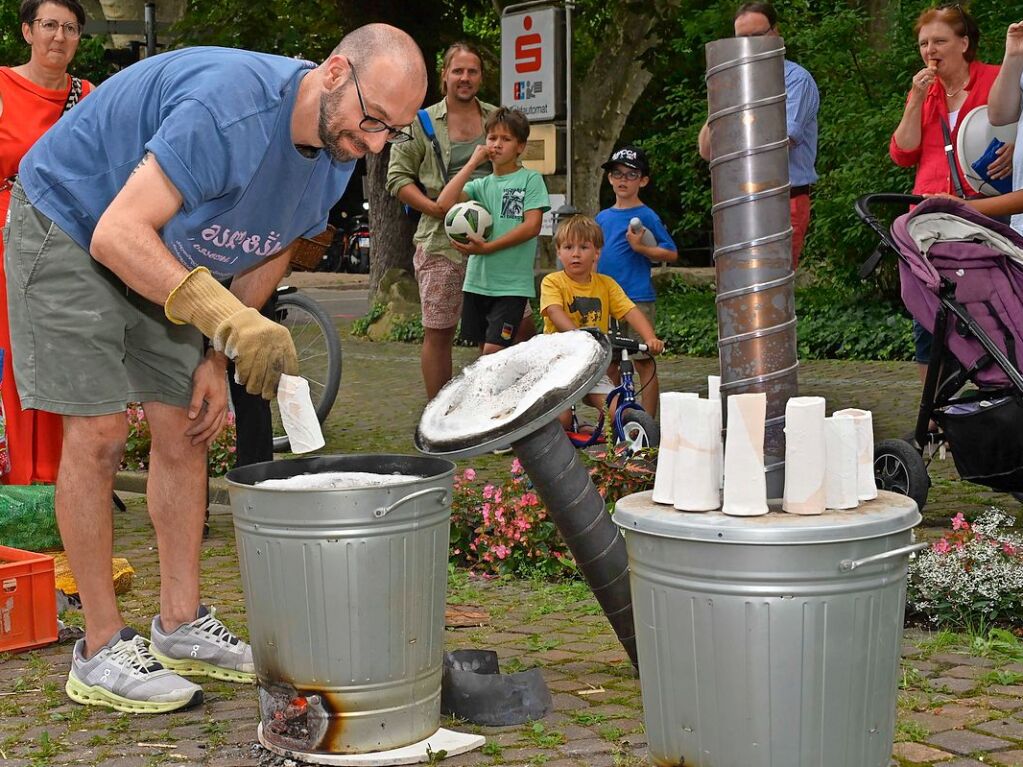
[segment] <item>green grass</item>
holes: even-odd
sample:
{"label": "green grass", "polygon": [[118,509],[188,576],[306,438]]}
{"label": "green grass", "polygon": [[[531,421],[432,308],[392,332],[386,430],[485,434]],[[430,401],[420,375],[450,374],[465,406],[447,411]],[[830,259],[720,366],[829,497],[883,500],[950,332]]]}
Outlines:
{"label": "green grass", "polygon": [[896,722],[894,742],[921,742],[925,740],[930,733],[928,729],[917,722],[910,720],[900,720]]}

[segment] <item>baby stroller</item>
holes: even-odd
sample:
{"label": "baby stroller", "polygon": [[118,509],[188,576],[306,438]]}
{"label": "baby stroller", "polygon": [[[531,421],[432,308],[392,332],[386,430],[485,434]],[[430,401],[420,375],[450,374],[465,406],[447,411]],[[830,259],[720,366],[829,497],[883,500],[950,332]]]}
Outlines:
{"label": "baby stroller", "polygon": [[[1007,225],[982,215],[957,200],[874,193],[855,202],[856,214],[882,238],[878,248],[861,269],[861,278],[871,274],[887,250],[898,255],[902,299],[908,310],[934,337],[913,440],[884,440],[875,446],[875,475],[879,488],[911,496],[922,510],[930,483],[926,468],[935,448],[947,443],[961,478],[1016,496],[1023,490],[1023,304],[1023,238]],[[872,210],[878,204],[919,205],[894,221],[889,234]],[[928,431],[932,420],[939,431]]]}

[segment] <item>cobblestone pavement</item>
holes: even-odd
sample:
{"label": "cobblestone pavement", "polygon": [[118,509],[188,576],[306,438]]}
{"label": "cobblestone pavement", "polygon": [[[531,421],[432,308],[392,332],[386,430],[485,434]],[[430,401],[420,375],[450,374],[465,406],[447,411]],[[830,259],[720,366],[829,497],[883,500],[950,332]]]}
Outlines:
{"label": "cobblestone pavement", "polygon": [[[488,736],[485,750],[443,760],[450,765],[545,765],[549,767],[636,767],[647,762],[639,684],[599,609],[583,585],[476,579],[455,572],[449,590],[449,602],[485,606],[492,618],[484,628],[447,630],[447,648],[495,648],[506,672],[539,666],[554,696],[555,711],[541,722],[510,728],[479,728],[461,723],[444,722],[455,729],[478,731]],[[209,767],[280,766],[286,763],[255,745],[257,714],[255,688],[214,681],[205,682],[206,700],[200,707],[185,712],[141,717],[74,705],[62,693],[71,649],[68,645],[0,657],[0,765],[7,767],[77,764],[122,767],[177,764]],[[1023,659],[1014,648],[974,638],[909,630],[906,634],[893,765],[941,764],[951,767],[1023,765]],[[344,382],[341,398],[328,422],[328,443],[338,452],[412,452],[411,433],[422,405],[417,346],[365,343],[346,336]],[[911,429],[918,389],[914,367],[906,364],[813,362],[800,368],[801,393],[826,395],[830,409],[857,405],[874,411],[878,437],[901,435]],[[120,599],[125,618],[137,629],[146,631],[157,599],[157,559],[143,498],[131,496],[127,513],[115,513],[118,555],[128,557],[136,571],[133,588]],[[226,507],[215,507],[203,553],[203,595],[230,627],[245,636],[245,606],[239,579],[231,517]],[[957,510],[976,511],[993,502],[1014,511],[1019,507],[1012,499],[957,481],[950,459],[935,467],[928,519],[942,524]],[[715,365],[713,360],[662,360],[660,371],[665,389],[700,389]],[[473,463],[483,471],[508,461],[489,456]],[[461,364],[474,357],[470,350],[458,349],[455,357]]]}

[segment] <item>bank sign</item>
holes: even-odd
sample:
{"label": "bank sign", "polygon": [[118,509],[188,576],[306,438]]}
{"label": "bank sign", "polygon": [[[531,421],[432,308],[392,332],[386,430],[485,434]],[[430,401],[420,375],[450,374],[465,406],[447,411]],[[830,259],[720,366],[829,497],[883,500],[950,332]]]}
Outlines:
{"label": "bank sign", "polygon": [[513,12],[502,16],[501,71],[501,104],[523,111],[531,122],[551,121],[565,116],[564,83],[564,12],[559,6],[533,10]]}

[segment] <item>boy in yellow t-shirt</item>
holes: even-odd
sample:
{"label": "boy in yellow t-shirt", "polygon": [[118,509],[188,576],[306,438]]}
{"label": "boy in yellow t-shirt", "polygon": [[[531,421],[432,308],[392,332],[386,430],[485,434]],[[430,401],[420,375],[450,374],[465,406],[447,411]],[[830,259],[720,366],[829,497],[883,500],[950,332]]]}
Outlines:
{"label": "boy in yellow t-shirt", "polygon": [[[590,217],[577,215],[562,221],[555,235],[555,246],[563,270],[546,275],[541,284],[540,310],[544,318],[544,333],[552,333],[591,327],[607,334],[610,318],[625,320],[640,336],[651,354],[661,354],[665,345],[656,336],[649,321],[611,277],[597,273],[594,268],[603,245],[602,228]],[[586,396],[584,401],[602,411],[605,399],[613,387],[609,378],[605,376]],[[562,424],[569,425],[571,416],[569,410],[561,415]]]}

